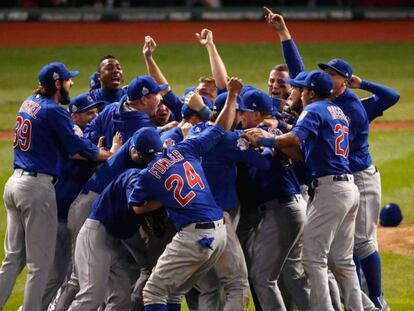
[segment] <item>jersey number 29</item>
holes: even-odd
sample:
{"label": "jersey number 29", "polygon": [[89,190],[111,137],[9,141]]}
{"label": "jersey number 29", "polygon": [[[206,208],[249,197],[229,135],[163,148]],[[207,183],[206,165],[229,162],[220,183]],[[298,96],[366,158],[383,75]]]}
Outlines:
{"label": "jersey number 29", "polygon": [[195,196],[195,192],[191,190],[184,197],[182,191],[185,184],[186,183],[190,189],[193,189],[197,184],[203,190],[205,186],[201,178],[197,173],[189,161],[183,163],[184,169],[186,182],[180,174],[173,174],[167,178],[164,184],[167,190],[171,190],[175,184],[173,195],[176,201],[183,207],[187,205]]}
{"label": "jersey number 29", "polygon": [[14,138],[13,147],[14,149],[18,144],[22,151],[27,151],[30,147],[31,139],[31,135],[32,125],[29,119],[24,119],[20,116],[17,116],[16,121],[16,125]]}

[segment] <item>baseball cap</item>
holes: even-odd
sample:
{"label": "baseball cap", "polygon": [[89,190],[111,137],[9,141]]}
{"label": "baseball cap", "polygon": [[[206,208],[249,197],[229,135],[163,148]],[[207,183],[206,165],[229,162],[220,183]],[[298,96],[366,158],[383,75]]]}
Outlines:
{"label": "baseball cap", "polygon": [[87,93],[74,97],[69,104],[68,108],[70,113],[76,113],[88,110],[89,109],[95,107],[99,107],[105,103],[102,101],[94,101],[92,97]]}
{"label": "baseball cap", "polygon": [[99,73],[95,72],[89,77],[88,81],[88,85],[90,89],[97,89],[101,87],[101,84],[99,79],[98,78],[98,74]]}
{"label": "baseball cap", "polygon": [[140,98],[149,94],[157,94],[161,91],[166,89],[168,86],[168,84],[159,84],[150,76],[146,75],[142,75],[135,78],[130,82],[127,88],[127,94],[128,100],[133,101],[140,99]]}
{"label": "baseball cap", "polygon": [[48,86],[54,83],[55,81],[60,80],[64,80],[72,78],[79,75],[79,71],[70,71],[66,68],[64,64],[60,62],[54,62],[46,64],[42,67],[39,73],[38,78],[40,85],[44,86]]}
{"label": "baseball cap", "polygon": [[[182,118],[187,118],[191,116],[191,115],[198,114],[198,112],[190,108],[188,105],[184,104],[181,109]],[[200,95],[202,98],[205,106],[206,106],[211,110],[213,110],[213,105],[210,100],[206,97],[202,95]],[[204,120],[202,121],[208,121],[206,120],[202,119]],[[187,93],[186,97],[188,95]]]}
{"label": "baseball cap", "polygon": [[327,64],[321,63],[318,64],[319,68],[323,70],[329,68],[335,71],[342,76],[348,80],[351,79],[353,71],[351,66],[349,63],[342,59],[331,59]]}
{"label": "baseball cap", "polygon": [[141,128],[135,132],[132,138],[132,144],[134,148],[138,150],[142,154],[149,154],[159,152],[163,149],[161,140],[159,135],[156,129],[151,127],[145,127]]}
{"label": "baseball cap", "polygon": [[292,79],[293,78],[288,78],[284,79],[286,83],[287,83],[294,87],[298,87],[300,88],[301,86],[297,84],[303,82],[306,78],[309,72],[303,71],[299,73],[298,72],[297,76]]}
{"label": "baseball cap", "polygon": [[267,94],[259,90],[251,90],[246,92],[245,92],[242,97],[243,99],[244,105],[246,109],[240,109],[240,111],[250,112],[257,111],[265,113],[272,113],[273,109],[273,102],[271,97]]}
{"label": "baseball cap", "polygon": [[333,91],[333,85],[332,78],[324,71],[316,70],[309,72],[307,76],[304,81],[295,81],[299,87],[305,87],[312,90],[319,96],[323,98],[329,97]]}
{"label": "baseball cap", "polygon": [[[228,92],[224,92],[217,96],[215,101],[214,103],[213,110],[219,112],[222,110],[225,104],[227,98]],[[236,110],[243,111],[241,110],[246,109],[242,97],[239,95],[237,95],[236,102]]]}

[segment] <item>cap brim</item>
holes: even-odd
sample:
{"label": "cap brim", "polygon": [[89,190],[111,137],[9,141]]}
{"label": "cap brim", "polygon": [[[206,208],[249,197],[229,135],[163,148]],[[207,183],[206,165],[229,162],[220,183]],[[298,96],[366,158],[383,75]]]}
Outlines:
{"label": "cap brim", "polygon": [[69,71],[69,78],[72,78],[78,76],[80,73],[80,71]]}
{"label": "cap brim", "polygon": [[333,70],[343,77],[347,79],[349,78],[347,77],[346,76],[346,75],[334,67],[330,65],[322,63],[320,63],[319,62],[318,67],[323,70],[328,69],[328,68]]}
{"label": "cap brim", "polygon": [[294,87],[299,87],[299,88],[303,86],[300,86],[295,79],[287,78],[283,80],[285,81],[285,82]]}
{"label": "cap brim", "polygon": [[156,90],[157,94],[158,93],[168,88],[169,85],[166,83],[164,84],[159,84]]}
{"label": "cap brim", "polygon": [[88,110],[92,108],[98,108],[105,104],[107,102],[103,101],[97,101],[99,102],[92,103],[89,105],[85,107],[80,110],[75,111],[77,112],[82,112]]}

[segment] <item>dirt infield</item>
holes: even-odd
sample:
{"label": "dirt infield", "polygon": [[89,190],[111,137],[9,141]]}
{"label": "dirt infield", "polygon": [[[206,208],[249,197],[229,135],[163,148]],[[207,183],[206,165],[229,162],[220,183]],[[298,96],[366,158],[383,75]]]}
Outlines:
{"label": "dirt infield", "polygon": [[[126,45],[141,42],[143,37],[148,34],[156,38],[160,44],[171,44],[194,43],[194,33],[203,28],[209,28],[214,31],[216,43],[268,43],[278,41],[272,29],[263,21],[250,22],[157,22],[121,23],[0,23],[0,47],[60,46],[71,45],[91,46],[96,45]],[[289,21],[289,28],[297,42],[414,42],[414,21]]]}
{"label": "dirt infield", "polygon": [[378,229],[378,233],[379,249],[382,251],[392,252],[397,254],[414,256],[414,225],[412,224],[399,225],[401,226],[391,228],[379,227]]}

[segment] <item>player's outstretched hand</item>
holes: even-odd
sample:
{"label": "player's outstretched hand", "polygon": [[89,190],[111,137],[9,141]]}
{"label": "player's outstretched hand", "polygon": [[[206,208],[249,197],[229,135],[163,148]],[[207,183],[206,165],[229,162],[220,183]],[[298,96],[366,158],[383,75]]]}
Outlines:
{"label": "player's outstretched hand", "polygon": [[192,91],[187,94],[184,101],[184,104],[188,106],[192,109],[196,111],[198,111],[202,110],[205,106],[202,98],[201,95],[198,94]]}
{"label": "player's outstretched hand", "polygon": [[259,145],[258,142],[259,139],[272,138],[273,136],[272,134],[262,129],[258,128],[251,128],[253,129],[248,129],[243,132],[242,137],[244,137],[248,140],[250,144],[254,146],[258,146]]}
{"label": "player's outstretched hand", "polygon": [[268,8],[264,6],[263,9],[265,13],[265,18],[268,24],[272,26],[275,30],[279,32],[283,31],[287,31],[287,28],[284,19],[281,15],[274,13]]}
{"label": "player's outstretched hand", "polygon": [[144,57],[151,57],[157,45],[155,41],[152,37],[147,35],[144,39],[143,53]]}
{"label": "player's outstretched hand", "polygon": [[179,123],[176,121],[172,121],[168,123],[161,127],[158,128],[161,130],[161,132],[165,132],[173,128],[177,127]]}
{"label": "player's outstretched hand", "polygon": [[259,125],[260,126],[265,126],[271,128],[269,129],[274,129],[278,127],[279,121],[277,119],[273,119],[267,118],[263,120]]}
{"label": "player's outstretched hand", "polygon": [[229,93],[239,94],[240,93],[243,86],[243,80],[237,77],[232,77],[228,79],[227,84],[227,89]]}
{"label": "player's outstretched hand", "polygon": [[116,133],[113,138],[112,142],[112,146],[110,150],[110,151],[112,154],[114,153],[122,146],[123,142],[122,136],[120,132],[116,132]]}
{"label": "player's outstretched hand", "polygon": [[183,124],[180,124],[180,127],[182,132],[183,138],[186,138],[187,135],[189,130],[192,128],[192,124],[188,122],[184,122]]}
{"label": "player's outstretched hand", "polygon": [[98,140],[97,147],[100,148],[104,148],[104,142],[105,136],[100,136]]}
{"label": "player's outstretched hand", "polygon": [[362,81],[362,80],[359,76],[353,75],[352,75],[351,79],[347,81],[347,86],[351,88],[360,88]]}
{"label": "player's outstretched hand", "polygon": [[200,33],[197,33],[195,34],[198,39],[199,40],[200,44],[204,46],[213,44],[213,34],[211,30],[207,29],[202,29]]}

